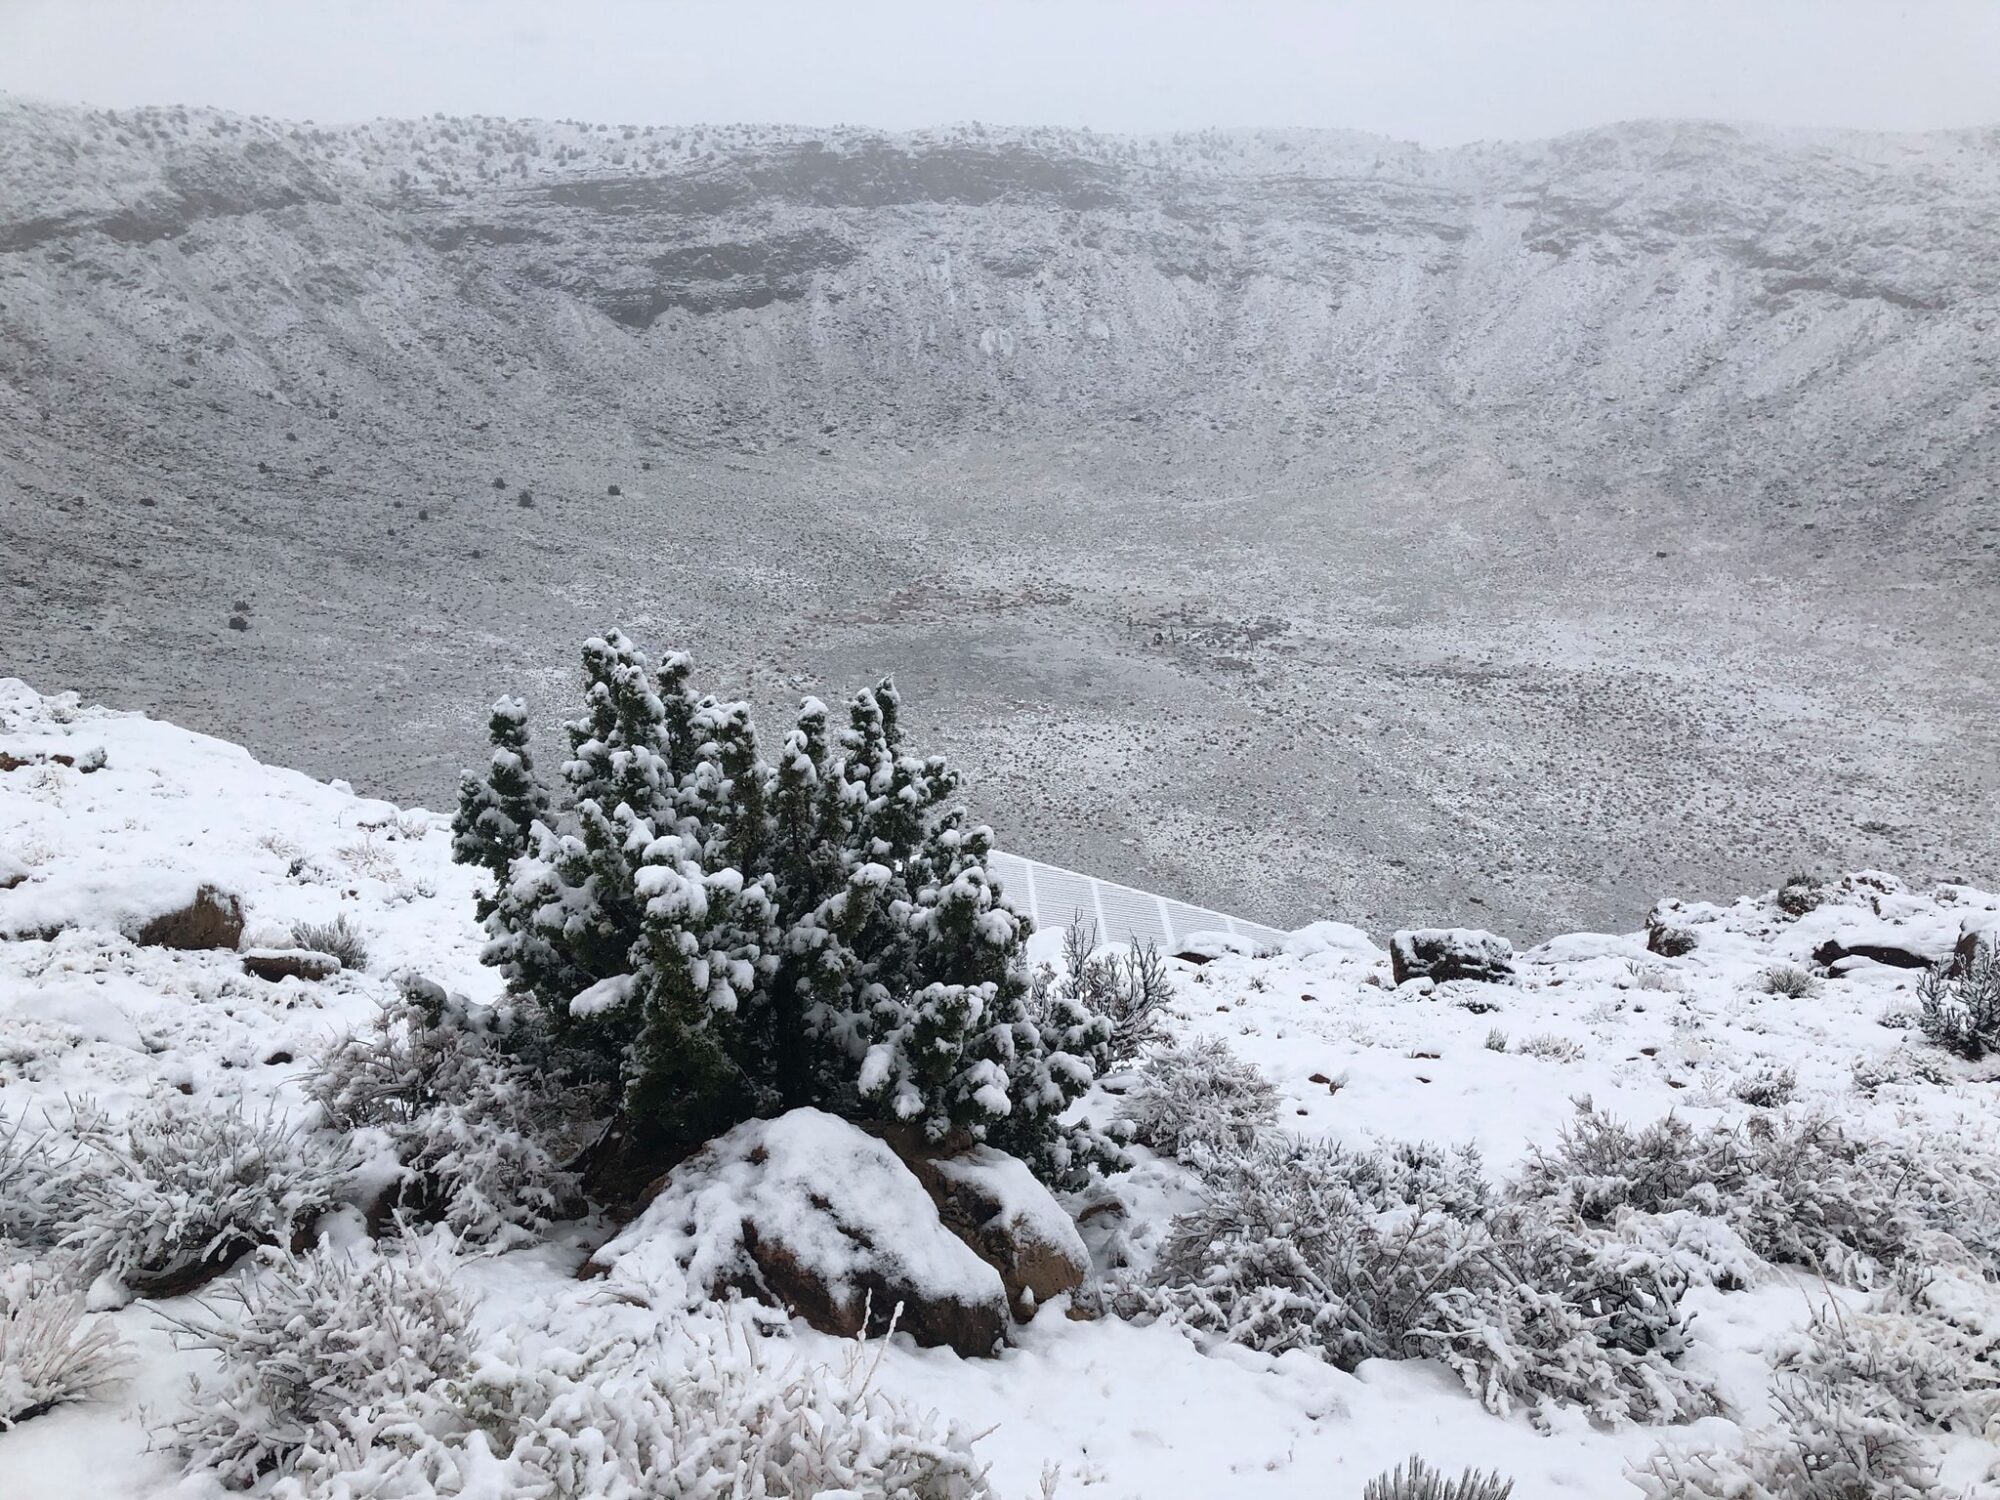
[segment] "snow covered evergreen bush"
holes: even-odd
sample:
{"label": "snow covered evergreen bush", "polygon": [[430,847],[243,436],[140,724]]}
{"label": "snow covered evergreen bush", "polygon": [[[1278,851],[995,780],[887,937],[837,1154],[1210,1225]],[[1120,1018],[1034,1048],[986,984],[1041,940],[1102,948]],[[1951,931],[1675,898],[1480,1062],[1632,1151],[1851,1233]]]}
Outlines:
{"label": "snow covered evergreen bush", "polygon": [[72,1120],[28,1139],[13,1170],[26,1188],[25,1203],[9,1208],[23,1242],[58,1247],[86,1278],[107,1273],[142,1295],[169,1295],[192,1288],[258,1244],[287,1243],[340,1199],[360,1161],[345,1141],[287,1127],[272,1113],[254,1113],[239,1099],[218,1106],[163,1089],[139,1101],[125,1118],[114,1121],[88,1101],[74,1107]]}
{"label": "snow covered evergreen bush", "polygon": [[171,1430],[189,1471],[208,1470],[232,1487],[247,1487],[274,1470],[293,1466],[303,1453],[335,1447],[354,1421],[378,1422],[415,1414],[426,1392],[463,1374],[471,1352],[471,1313],[442,1250],[433,1243],[413,1242],[407,1256],[384,1257],[364,1247],[350,1254],[321,1249],[302,1255],[268,1249],[256,1275],[231,1284],[224,1295],[237,1305],[226,1313],[214,1308],[172,1322],[176,1345],[214,1353],[217,1366],[194,1379],[188,1406]]}
{"label": "snow covered evergreen bush", "polygon": [[1206,1202],[1174,1220],[1146,1286],[1126,1289],[1127,1311],[1168,1315],[1185,1327],[1270,1353],[1305,1348],[1348,1370],[1369,1358],[1439,1357],[1495,1413],[1573,1403],[1603,1420],[1670,1421],[1714,1409],[1709,1391],[1671,1362],[1684,1346],[1678,1298],[1686,1283],[1618,1237],[1496,1201],[1473,1155],[1417,1145],[1372,1154],[1266,1133],[1252,1147],[1202,1162]]}
{"label": "snow covered evergreen bush", "polygon": [[1974,943],[1969,957],[1932,967],[1918,983],[1919,1026],[1928,1039],[1972,1061],[2000,1048],[2000,942],[1986,937]]}
{"label": "snow covered evergreen bush", "polygon": [[1442,1473],[1429,1467],[1421,1458],[1414,1456],[1392,1471],[1370,1480],[1364,1489],[1362,1500],[1509,1500],[1513,1490],[1513,1481],[1467,1468],[1457,1480],[1447,1480]]}
{"label": "snow covered evergreen bush", "polygon": [[1133,1139],[1167,1156],[1225,1155],[1248,1148],[1277,1119],[1278,1092],[1254,1065],[1240,1058],[1220,1038],[1173,1038],[1149,1050],[1134,1084],[1121,1105],[1120,1117]]}
{"label": "snow covered evergreen bush", "polygon": [[732,1307],[700,1330],[674,1319],[645,1333],[602,1332],[575,1343],[514,1327],[460,1379],[444,1383],[411,1410],[401,1402],[349,1411],[339,1430],[301,1450],[272,1492],[276,1500],[375,1500],[466,1495],[611,1496],[672,1495],[678,1500],[852,1496],[878,1500],[991,1500],[992,1491],[966,1432],[873,1390],[875,1360],[860,1341],[850,1345],[840,1368],[772,1357],[767,1341]]}
{"label": "snow covered evergreen bush", "polygon": [[0,1240],[0,1432],[64,1404],[96,1398],[118,1380],[127,1362],[127,1350],[109,1323],[101,1319],[86,1320],[85,1299],[80,1290],[67,1284],[49,1262],[22,1259],[8,1263],[8,1246]]}
{"label": "snow covered evergreen bush", "polygon": [[499,966],[511,991],[543,1007],[566,1079],[605,1082],[618,1089],[623,1140],[669,1144],[703,1140],[743,1119],[803,1105],[920,1125],[930,1137],[984,1139],[1054,1178],[1072,1174],[1080,1160],[1059,1115],[1088,1088],[1110,1028],[1068,998],[1036,1006],[1023,953],[1030,922],[1007,904],[987,866],[992,836],[952,804],[958,778],[942,760],[902,752],[897,693],[887,681],[851,700],[846,730],[836,733],[824,704],[807,699],[774,764],[763,760],[747,706],[696,695],[687,657],[673,653],[658,668],[616,631],[584,644],[585,711],[569,725],[564,807],[546,816],[525,755],[522,714],[495,709],[493,766],[462,786],[455,855],[499,875],[489,909],[487,961]]}
{"label": "snow covered evergreen bush", "polygon": [[411,977],[373,1031],[344,1038],[325,1054],[308,1085],[326,1123],[340,1130],[376,1128],[386,1131],[408,1175],[396,1203],[398,1211],[425,1222],[442,1222],[465,1241],[507,1247],[529,1241],[576,1204],[578,1183],[567,1165],[587,1144],[604,1101],[531,1063],[537,1044],[517,1034],[534,1024],[449,993],[431,981]]}

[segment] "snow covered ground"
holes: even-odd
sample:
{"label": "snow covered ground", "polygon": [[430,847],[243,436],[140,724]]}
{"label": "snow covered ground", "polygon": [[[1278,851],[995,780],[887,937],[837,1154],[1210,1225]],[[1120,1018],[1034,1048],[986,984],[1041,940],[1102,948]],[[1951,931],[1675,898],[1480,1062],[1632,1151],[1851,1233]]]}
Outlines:
{"label": "snow covered ground", "polygon": [[[231,744],[0,681],[0,871],[0,985],[0,1118],[15,1122],[88,1095],[115,1114],[163,1083],[194,1097],[304,1115],[303,1074],[317,1050],[370,1019],[410,968],[477,999],[496,996],[496,976],[479,966],[473,874],[451,864],[444,822],[258,762]],[[1994,1141],[1992,1070],[1950,1059],[1904,1025],[1918,971],[1852,958],[1801,996],[1768,992],[1773,967],[1803,968],[1828,940],[1946,952],[1962,931],[2000,923],[2000,897],[1964,885],[1917,892],[1870,873],[1833,882],[1820,905],[1793,919],[1768,896],[1674,913],[1701,941],[1682,958],[1649,953],[1642,934],[1564,936],[1519,955],[1516,983],[1391,987],[1384,935],[1324,923],[1291,936],[1276,953],[1214,943],[1207,962],[1175,962],[1174,1031],[1222,1038],[1280,1090],[1283,1126],[1355,1145],[1418,1140],[1475,1145],[1496,1178],[1557,1139],[1584,1100],[1636,1124],[1674,1112],[1696,1125],[1748,1119],[1744,1080],[1793,1072],[1796,1104],[1887,1131],[1935,1126],[1976,1147]],[[1364,1482],[1416,1451],[1453,1472],[1470,1461],[1514,1477],[1518,1500],[1637,1496],[1626,1470],[1668,1439],[1729,1444],[1770,1413],[1771,1361],[1825,1303],[1860,1296],[1804,1274],[1775,1273],[1737,1291],[1695,1290],[1689,1366],[1713,1376],[1730,1412],[1681,1429],[1602,1429],[1563,1413],[1543,1432],[1523,1416],[1489,1415],[1440,1364],[1370,1360],[1350,1375],[1297,1351],[1273,1358],[1221,1343],[1206,1350],[1166,1323],[1039,1316],[997,1360],[971,1360],[895,1340],[877,1374],[881,1389],[979,1430],[998,1494],[1030,1496],[1052,1472],[1065,1497],[1358,1496]],[[9,1500],[208,1495],[156,1441],[203,1356],[173,1349],[162,1318],[186,1307],[140,1302],[105,1313],[137,1355],[129,1380],[105,1399],[58,1409],[0,1434],[0,1494]],[[552,1348],[603,1312],[604,1288],[573,1273],[610,1227],[588,1222],[529,1249],[457,1260],[453,1273],[478,1296],[482,1332],[545,1326]],[[138,946],[125,932],[206,882],[242,898],[242,949],[292,946],[292,924],[347,918],[366,940],[367,962],[321,982],[251,978],[237,953]],[[1130,1215],[1118,1239],[1141,1259],[1193,1191],[1182,1168],[1144,1153],[1116,1187]],[[1980,1484],[1997,1452],[1982,1435],[1963,1430],[1941,1438],[1949,1486]],[[838,1342],[796,1327],[803,1356],[838,1362]],[[1108,1118],[1117,1099],[1101,1089],[1086,1107]],[[1986,1322],[2000,1322],[2000,1300],[1984,1285]]]}

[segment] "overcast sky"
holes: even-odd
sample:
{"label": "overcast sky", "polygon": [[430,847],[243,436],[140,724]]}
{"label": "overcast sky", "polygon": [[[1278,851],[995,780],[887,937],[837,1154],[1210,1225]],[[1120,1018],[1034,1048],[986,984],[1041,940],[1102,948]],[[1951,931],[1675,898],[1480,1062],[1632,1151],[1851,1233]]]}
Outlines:
{"label": "overcast sky", "polygon": [[1668,116],[1901,129],[2000,123],[2000,0],[1380,0],[1379,4],[1326,0],[1088,0],[957,3],[953,0],[281,0],[0,0],[0,90],[92,104],[187,103],[326,122],[443,111],[659,124],[743,120],[906,127],[966,120],[1138,130],[1241,124],[1347,126],[1435,144],[1539,136],[1621,119]]}

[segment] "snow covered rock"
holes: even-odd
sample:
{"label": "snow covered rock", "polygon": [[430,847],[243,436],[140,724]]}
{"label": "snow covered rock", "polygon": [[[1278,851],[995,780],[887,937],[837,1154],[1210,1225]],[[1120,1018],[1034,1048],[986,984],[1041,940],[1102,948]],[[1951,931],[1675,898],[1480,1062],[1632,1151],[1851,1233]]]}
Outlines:
{"label": "snow covered rock", "polygon": [[1299,959],[1324,953],[1349,962],[1371,965],[1381,961],[1382,952],[1365,931],[1349,924],[1328,920],[1309,923],[1290,934],[1282,945],[1282,953]]}
{"label": "snow covered rock", "polygon": [[30,871],[27,866],[11,855],[5,849],[0,849],[0,891],[8,890],[23,883],[28,879]]}
{"label": "snow covered rock", "polygon": [[968,1357],[992,1354],[1008,1321],[1008,1296],[1001,1275],[944,1226],[922,1182],[885,1142],[826,1112],[804,1107],[773,1119],[746,1122],[717,1138],[670,1174],[664,1187],[640,1218],[597,1252],[585,1270],[607,1275],[614,1284],[669,1298],[678,1288],[692,1302],[737,1292],[786,1308],[815,1329],[842,1336],[884,1332],[891,1323],[924,1346],[947,1346]]}
{"label": "snow covered rock", "polygon": [[191,900],[184,905],[162,913],[141,926],[135,938],[143,946],[154,946],[188,950],[203,949],[234,949],[240,941],[244,924],[242,904],[238,897],[211,884],[202,883]]}
{"label": "snow covered rock", "polygon": [[1025,1323],[1051,1298],[1073,1292],[1083,1283],[1089,1269],[1089,1256],[1072,1218],[1021,1160],[984,1145],[953,1156],[907,1148],[898,1143],[898,1151],[935,1203],[942,1222],[1000,1275],[1014,1316]]}
{"label": "snow covered rock", "polygon": [[146,866],[87,871],[57,868],[45,878],[22,882],[0,892],[0,936],[17,938],[50,937],[69,928],[90,928],[118,932],[141,945],[182,949],[234,949],[242,936],[244,911],[238,897],[191,873]]}
{"label": "snow covered rock", "polygon": [[1400,930],[1392,934],[1390,952],[1393,981],[1397,986],[1420,977],[1440,982],[1455,980],[1504,982],[1513,978],[1513,948],[1506,940],[1483,930],[1461,928]]}
{"label": "snow covered rock", "polygon": [[333,955],[308,949],[256,948],[243,953],[242,961],[246,973],[274,982],[287,978],[315,981],[327,980],[341,971],[341,961]]}

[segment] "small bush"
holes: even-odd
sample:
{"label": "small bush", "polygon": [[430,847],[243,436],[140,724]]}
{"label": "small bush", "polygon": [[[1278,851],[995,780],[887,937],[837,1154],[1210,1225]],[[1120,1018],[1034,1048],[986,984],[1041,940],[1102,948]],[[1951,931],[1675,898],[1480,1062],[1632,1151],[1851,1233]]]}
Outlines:
{"label": "small bush", "polygon": [[1824,881],[1813,873],[1793,873],[1777,891],[1776,903],[1782,913],[1793,919],[1802,917],[1822,904],[1825,899]]}
{"label": "small bush", "polygon": [[870,1496],[890,1500],[993,1500],[993,1492],[966,1431],[871,1389],[878,1357],[857,1340],[838,1368],[772,1355],[748,1316],[726,1306],[705,1329],[672,1318],[639,1336],[624,1332],[591,1333],[578,1340],[512,1330],[463,1377],[414,1402],[420,1414],[353,1412],[331,1433],[294,1454],[291,1474],[274,1492],[285,1500],[343,1500],[352,1496],[407,1496],[459,1493],[469,1472],[478,1474],[482,1493],[545,1496],[671,1495],[686,1500],[735,1500],[740,1497]]}
{"label": "small bush", "polygon": [[289,1128],[271,1114],[252,1114],[240,1100],[219,1108],[166,1090],[148,1096],[116,1124],[85,1102],[68,1130],[47,1129],[30,1141],[18,1170],[32,1207],[16,1212],[35,1239],[71,1255],[84,1278],[108,1272],[140,1295],[171,1296],[194,1288],[258,1245],[289,1242],[340,1199],[360,1163],[348,1143]]}
{"label": "small bush", "polygon": [[344,1038],[325,1054],[307,1086],[328,1124],[338,1129],[380,1128],[389,1135],[408,1174],[397,1203],[400,1211],[425,1221],[442,1222],[465,1241],[508,1247],[536,1238],[554,1219],[579,1206],[577,1178],[565,1167],[588,1143],[611,1104],[601,1090],[563,1086],[552,1071],[528,1061],[539,1039],[524,1036],[511,1014],[474,1004],[428,981],[411,979],[372,1033]]}
{"label": "small bush", "polygon": [[1159,1036],[1163,1010],[1174,996],[1164,957],[1150,940],[1135,944],[1124,954],[1100,956],[1096,950],[1096,925],[1078,917],[1064,931],[1064,966],[1061,975],[1046,970],[1037,975],[1036,998],[1039,1005],[1054,997],[1081,1004],[1089,1014],[1103,1018],[1109,1024],[1109,1038],[1095,1060],[1100,1072],[1130,1064]]}
{"label": "small bush", "polygon": [[368,948],[363,934],[344,912],[330,922],[299,922],[294,924],[292,931],[293,942],[300,948],[325,953],[337,959],[345,970],[364,971],[368,962]]}
{"label": "small bush", "polygon": [[1819,981],[1807,971],[1792,965],[1775,965],[1764,970],[1760,978],[1761,987],[1767,995],[1791,999],[1807,999],[1818,995],[1820,987]]}
{"label": "small bush", "polygon": [[1484,1046],[1486,1050],[1502,1053],[1508,1052],[1509,1040],[1507,1034],[1499,1028],[1491,1028],[1488,1032],[1484,1042]]}
{"label": "small bush", "polygon": [[1156,1047],[1146,1056],[1135,1085],[1122,1104],[1121,1115],[1134,1140],[1168,1156],[1191,1158],[1242,1151],[1254,1143],[1260,1132],[1277,1120],[1278,1092],[1254,1065],[1241,1059],[1220,1039],[1205,1038],[1191,1041],[1177,1039]]}
{"label": "small bush", "polygon": [[1633,1477],[1651,1500],[1731,1500],[1748,1495],[1785,1500],[1920,1500],[1944,1494],[1936,1479],[1940,1454],[1931,1433],[1962,1418],[1969,1430],[1980,1431],[1993,1415],[1993,1396],[1964,1334],[1925,1309],[1923,1280],[1905,1274],[1866,1309],[1845,1313],[1831,1306],[1817,1314],[1800,1345],[1781,1356],[1774,1398],[1778,1421],[1752,1433],[1742,1453],[1663,1451]]}
{"label": "small bush", "polygon": [[1936,966],[1927,971],[1918,986],[1918,1025],[1929,1040],[1959,1055],[1975,1061],[2000,1048],[2000,943],[1988,938],[1976,942],[1969,957]]}
{"label": "small bush", "polygon": [[64,1285],[46,1263],[22,1262],[0,1268],[0,1432],[62,1405],[92,1399],[104,1393],[121,1375],[127,1363],[127,1350],[109,1323],[102,1320],[86,1321],[84,1296]]}
{"label": "small bush", "polygon": [[1768,1061],[1746,1072],[1734,1082],[1731,1092],[1736,1099],[1757,1108],[1772,1108],[1781,1107],[1791,1102],[1796,1093],[1797,1082],[1795,1070]]}
{"label": "small bush", "polygon": [[1757,1254],[1775,1263],[1812,1266],[1829,1275],[1867,1284],[1884,1268],[1911,1256],[2000,1270],[2000,1163],[1986,1146],[1939,1132],[1916,1132],[1901,1138],[1867,1134],[1819,1115],[1757,1115],[1741,1131],[1718,1125],[1701,1132],[1672,1116],[1636,1131],[1594,1110],[1583,1112],[1555,1149],[1530,1157],[1516,1192],[1557,1212],[1574,1212],[1587,1223],[1611,1223],[1623,1209],[1656,1214],[1686,1211],[1722,1220]]}
{"label": "small bush", "polygon": [[1490,1411],[1576,1403],[1602,1420],[1669,1420],[1713,1409],[1712,1396],[1670,1362],[1683,1346],[1676,1284],[1626,1242],[1538,1212],[1496,1204],[1473,1155],[1414,1145],[1378,1155],[1266,1135],[1253,1149],[1208,1163],[1205,1205],[1174,1220],[1148,1286],[1129,1289],[1122,1299],[1128,1312],[1165,1314],[1190,1329],[1273,1354],[1304,1348],[1347,1370],[1367,1358],[1436,1357],[1452,1368]]}
{"label": "small bush", "polygon": [[214,1353],[219,1367],[197,1379],[189,1409],[173,1424],[174,1437],[189,1472],[210,1471],[231,1487],[247,1488],[272,1470],[289,1467],[303,1450],[334,1445],[350,1421],[364,1414],[377,1420],[410,1409],[423,1392],[462,1376],[471,1353],[471,1313],[440,1250],[427,1244],[403,1259],[318,1251],[304,1255],[270,1252],[257,1276],[232,1284],[224,1295],[239,1306],[226,1318],[211,1308],[171,1324],[177,1347]]}
{"label": "small bush", "polygon": [[1529,1037],[1520,1042],[1515,1049],[1520,1054],[1548,1061],[1565,1063],[1579,1061],[1585,1056],[1585,1050],[1580,1043],[1551,1033],[1541,1033]]}
{"label": "small bush", "polygon": [[1448,1480],[1438,1471],[1431,1469],[1418,1457],[1412,1456],[1407,1462],[1390,1472],[1370,1480],[1364,1488],[1362,1500],[1509,1500],[1513,1490],[1513,1481],[1467,1468],[1456,1481]]}

